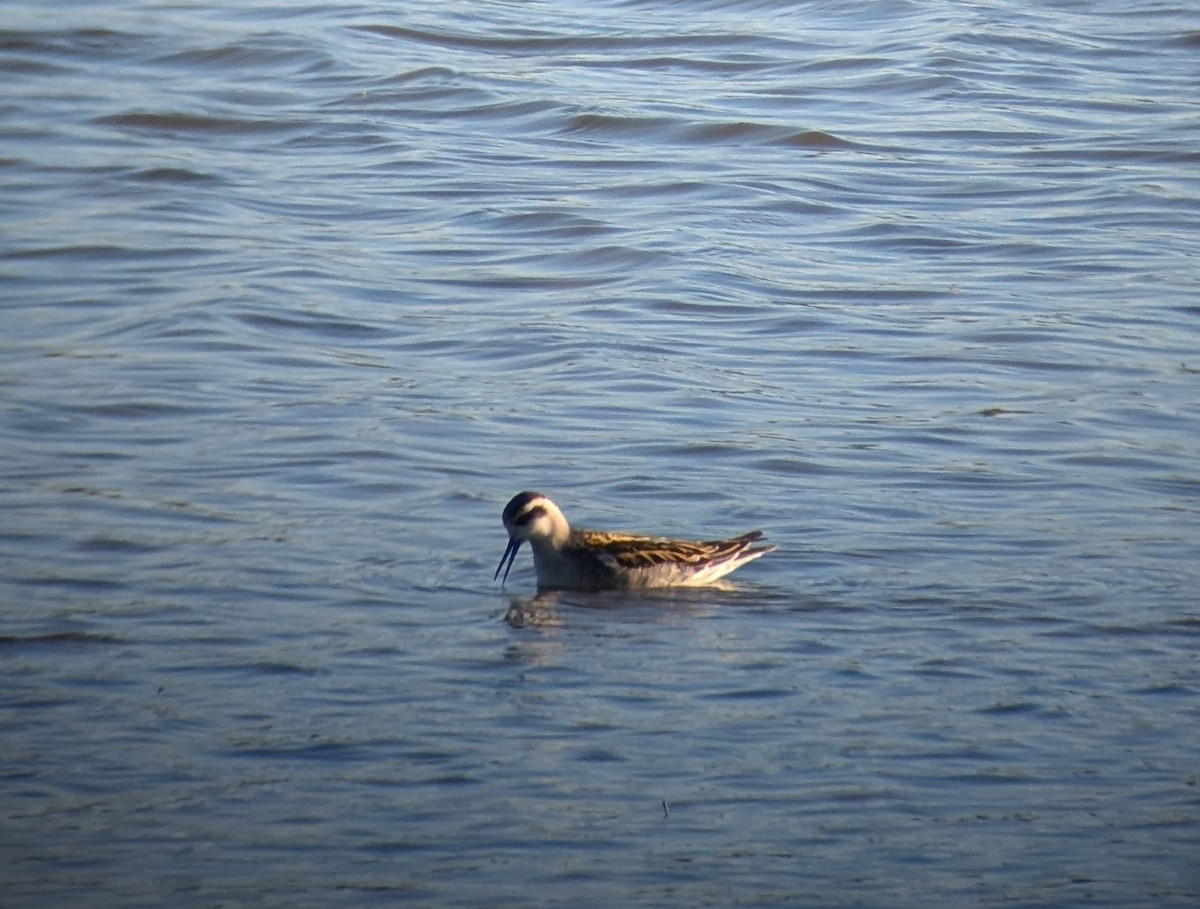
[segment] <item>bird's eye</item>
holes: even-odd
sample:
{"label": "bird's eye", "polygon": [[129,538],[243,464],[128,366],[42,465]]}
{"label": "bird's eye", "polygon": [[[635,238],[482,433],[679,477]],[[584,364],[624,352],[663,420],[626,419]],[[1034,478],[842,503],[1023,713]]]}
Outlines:
{"label": "bird's eye", "polygon": [[516,526],[525,526],[538,517],[545,516],[546,512],[545,508],[539,505],[528,509],[516,517],[512,523]]}

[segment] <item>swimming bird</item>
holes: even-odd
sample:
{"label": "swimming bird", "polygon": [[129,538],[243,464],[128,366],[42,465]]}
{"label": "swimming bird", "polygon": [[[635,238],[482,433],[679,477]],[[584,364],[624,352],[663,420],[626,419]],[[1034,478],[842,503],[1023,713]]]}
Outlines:
{"label": "swimming bird", "polygon": [[707,586],[745,564],[777,548],[773,546],[752,547],[763,534],[759,530],[726,540],[690,541],[572,528],[560,508],[544,494],[525,490],[514,497],[505,508],[501,517],[510,540],[494,576],[495,581],[503,568],[505,581],[523,541],[531,544],[539,589],[595,590]]}

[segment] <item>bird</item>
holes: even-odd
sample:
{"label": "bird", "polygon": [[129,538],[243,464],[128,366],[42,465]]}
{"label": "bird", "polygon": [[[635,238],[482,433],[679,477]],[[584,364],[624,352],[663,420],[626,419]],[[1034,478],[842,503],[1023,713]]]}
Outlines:
{"label": "bird", "polygon": [[587,591],[709,586],[742,565],[778,548],[752,545],[764,535],[758,530],[734,538],[711,541],[693,541],[573,528],[559,507],[550,498],[536,491],[523,491],[512,498],[502,512],[502,521],[510,539],[494,575],[494,582],[504,570],[504,584],[521,545],[528,541],[532,549],[539,590],[552,589]]}

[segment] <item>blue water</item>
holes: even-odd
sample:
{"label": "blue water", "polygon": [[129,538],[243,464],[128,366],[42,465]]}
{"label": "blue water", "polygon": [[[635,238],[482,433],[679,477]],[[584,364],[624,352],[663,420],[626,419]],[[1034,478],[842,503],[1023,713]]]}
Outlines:
{"label": "blue water", "polygon": [[[0,22],[0,884],[6,907],[419,906],[1011,906],[1190,907],[1200,901],[1200,106],[1195,96],[1200,12],[1170,3],[647,2],[415,3],[15,3]],[[762,528],[779,550],[738,572],[734,591],[538,598],[527,553],[502,589],[491,577],[506,542],[499,511],[521,489],[541,489],[582,525],[704,538]]]}

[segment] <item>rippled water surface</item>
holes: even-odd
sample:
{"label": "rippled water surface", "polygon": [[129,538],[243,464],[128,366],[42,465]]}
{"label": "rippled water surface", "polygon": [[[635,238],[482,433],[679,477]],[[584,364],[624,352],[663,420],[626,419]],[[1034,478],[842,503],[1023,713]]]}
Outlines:
{"label": "rippled water surface", "polygon": [[[0,25],[0,878],[5,907],[420,906],[1022,906],[1195,907],[1200,891],[1200,11],[1172,2],[705,2],[45,3],[9,2]],[[498,514],[517,490],[542,489],[584,525],[689,536],[763,528],[780,550],[742,570],[735,590],[652,596],[571,594],[537,600],[527,553],[502,589],[490,579],[505,542]]]}

